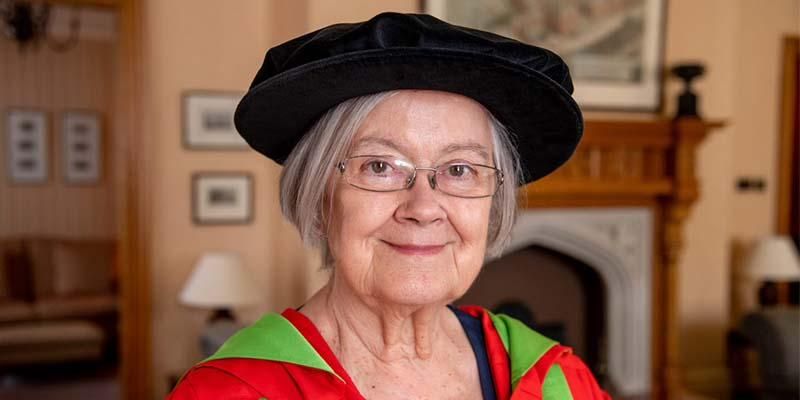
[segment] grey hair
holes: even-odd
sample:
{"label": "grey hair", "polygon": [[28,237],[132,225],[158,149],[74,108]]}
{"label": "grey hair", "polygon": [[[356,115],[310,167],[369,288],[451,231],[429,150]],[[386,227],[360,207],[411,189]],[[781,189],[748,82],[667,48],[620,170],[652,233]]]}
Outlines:
{"label": "grey hair", "polygon": [[[398,92],[394,90],[348,99],[327,111],[306,133],[287,158],[280,177],[280,202],[282,212],[287,219],[296,226],[304,243],[321,249],[325,266],[330,267],[333,261],[327,246],[325,215],[330,215],[329,210],[325,210],[326,195],[331,188],[337,163],[346,157],[356,132],[369,113],[380,103]],[[487,256],[498,257],[508,243],[516,215],[517,203],[517,185],[521,178],[521,169],[518,155],[509,130],[487,110],[493,141],[495,166],[504,172],[504,181],[492,199],[487,242]]]}

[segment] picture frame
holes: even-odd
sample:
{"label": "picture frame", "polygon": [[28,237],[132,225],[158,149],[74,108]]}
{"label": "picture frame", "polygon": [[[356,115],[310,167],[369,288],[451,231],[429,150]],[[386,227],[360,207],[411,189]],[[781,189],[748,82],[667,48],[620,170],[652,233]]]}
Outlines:
{"label": "picture frame", "polygon": [[662,107],[662,83],[663,75],[662,58],[666,13],[665,0],[594,0],[590,2],[579,0],[469,0],[421,0],[421,11],[451,23],[492,32],[552,50],[563,58],[569,66],[575,90],[573,96],[583,109],[658,112]]}
{"label": "picture frame", "polygon": [[246,172],[197,172],[192,175],[192,221],[198,225],[224,225],[249,224],[253,219],[253,208],[254,200],[252,175]]}
{"label": "picture frame", "polygon": [[70,184],[96,184],[100,182],[102,176],[103,158],[103,143],[102,126],[100,113],[89,111],[74,110],[65,112],[62,117],[62,147],[63,179]]}
{"label": "picture frame", "polygon": [[49,131],[47,114],[43,111],[34,109],[12,108],[6,111],[6,139],[8,176],[12,184],[45,184],[49,178]]}
{"label": "picture frame", "polygon": [[182,96],[183,144],[185,148],[192,150],[245,150],[249,148],[248,144],[237,132],[234,125],[233,116],[237,105],[243,94],[235,92],[194,90],[184,92]]}

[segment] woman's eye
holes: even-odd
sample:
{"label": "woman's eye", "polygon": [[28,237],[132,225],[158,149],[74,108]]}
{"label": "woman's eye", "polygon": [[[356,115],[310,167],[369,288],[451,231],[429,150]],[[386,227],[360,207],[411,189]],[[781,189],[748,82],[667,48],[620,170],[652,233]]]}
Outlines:
{"label": "woman's eye", "polygon": [[369,172],[378,174],[386,172],[389,168],[389,164],[385,161],[379,160],[374,160],[376,161],[371,161],[367,163],[366,168]]}
{"label": "woman's eye", "polygon": [[455,166],[450,166],[449,171],[450,175],[453,176],[459,176],[463,175],[464,171],[464,166],[460,165],[453,165]]}
{"label": "woman's eye", "polygon": [[462,177],[466,175],[470,175],[473,171],[468,165],[458,164],[449,166],[447,172],[449,176],[454,177]]}

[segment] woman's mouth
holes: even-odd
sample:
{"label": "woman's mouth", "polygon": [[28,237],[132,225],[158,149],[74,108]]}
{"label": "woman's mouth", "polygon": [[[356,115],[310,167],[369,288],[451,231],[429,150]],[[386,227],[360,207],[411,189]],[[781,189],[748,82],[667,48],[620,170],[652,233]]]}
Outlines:
{"label": "woman's mouth", "polygon": [[399,244],[383,241],[394,250],[402,254],[409,255],[416,255],[421,256],[434,255],[439,253],[444,249],[445,245],[427,245],[405,244]]}

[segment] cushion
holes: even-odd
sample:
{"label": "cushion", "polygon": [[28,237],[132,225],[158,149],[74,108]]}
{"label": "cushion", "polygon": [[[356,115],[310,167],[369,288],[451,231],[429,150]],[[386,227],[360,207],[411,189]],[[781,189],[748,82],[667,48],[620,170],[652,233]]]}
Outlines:
{"label": "cushion", "polygon": [[111,292],[111,277],[114,260],[114,247],[108,243],[98,242],[57,242],[53,247],[52,255],[53,267],[53,294],[57,296],[69,296],[83,294],[99,294]]}
{"label": "cushion", "polygon": [[800,382],[796,379],[800,371],[800,307],[770,307],[745,315],[740,324],[740,329],[744,335],[754,343],[760,358],[759,368],[761,375],[761,380],[765,387],[774,388],[788,388],[795,392],[800,391]]}
{"label": "cushion", "polygon": [[0,301],[0,323],[10,322],[27,321],[35,319],[36,315],[35,314],[34,307],[31,303],[22,301],[12,300],[7,300],[3,301]]}
{"label": "cushion", "polygon": [[35,296],[34,289],[33,276],[31,272],[31,265],[30,260],[25,252],[20,248],[13,248],[7,247],[5,252],[2,256],[3,271],[0,271],[2,282],[0,286],[2,286],[6,296],[0,296],[0,299],[29,302],[33,301]]}
{"label": "cushion", "polygon": [[50,319],[76,317],[89,317],[116,312],[118,307],[116,296],[109,294],[99,295],[63,296],[40,299],[33,305],[36,316],[45,319]]}
{"label": "cushion", "polygon": [[6,273],[6,255],[7,251],[5,248],[5,244],[0,240],[0,301],[1,301],[9,297],[7,286]]}
{"label": "cushion", "polygon": [[51,322],[33,322],[22,324],[16,324],[12,326],[5,326],[0,329],[0,343],[7,345],[15,345],[27,343],[68,343],[86,341],[101,341],[104,337],[102,330],[94,324],[86,321],[55,321]]}
{"label": "cushion", "polygon": [[20,240],[16,239],[0,239],[0,301],[7,300],[13,297],[10,289],[12,278],[16,279],[16,277],[9,277],[9,274],[15,274],[17,271],[10,271],[8,264],[11,262],[16,262],[12,258],[17,257],[22,251],[22,245]]}
{"label": "cushion", "polygon": [[53,283],[52,254],[53,240],[34,239],[26,242],[26,245],[32,271],[33,289],[35,297],[46,297],[53,294]]}
{"label": "cushion", "polygon": [[50,321],[48,322],[35,322],[23,323],[0,327],[0,366],[52,362],[63,362],[75,360],[94,360],[102,358],[103,344],[105,339],[102,330],[94,324],[84,321]]}
{"label": "cushion", "polygon": [[6,299],[11,295],[8,291],[8,285],[6,277],[7,272],[6,271],[6,256],[1,247],[0,250],[0,302]]}

